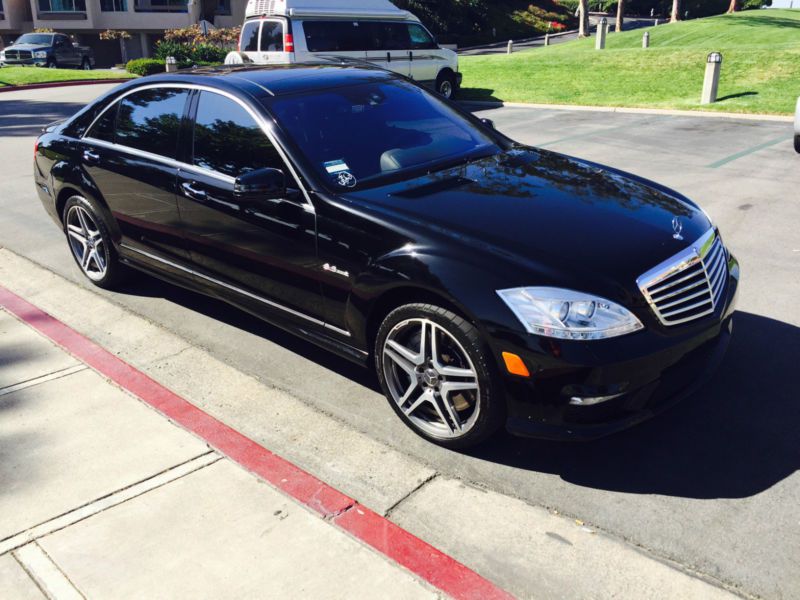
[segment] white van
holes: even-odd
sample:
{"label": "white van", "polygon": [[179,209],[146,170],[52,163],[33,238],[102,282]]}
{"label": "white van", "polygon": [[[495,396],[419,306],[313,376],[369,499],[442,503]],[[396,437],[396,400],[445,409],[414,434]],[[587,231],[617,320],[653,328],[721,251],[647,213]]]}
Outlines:
{"label": "white van", "polygon": [[398,8],[387,0],[349,0],[345,3],[340,0],[249,0],[239,42],[239,53],[229,57],[226,63],[249,61],[259,64],[278,64],[310,61],[322,57],[342,57],[367,61],[383,68],[402,74],[436,90],[447,98],[453,97],[461,83],[457,55],[452,50],[440,48],[435,39],[413,14]]}

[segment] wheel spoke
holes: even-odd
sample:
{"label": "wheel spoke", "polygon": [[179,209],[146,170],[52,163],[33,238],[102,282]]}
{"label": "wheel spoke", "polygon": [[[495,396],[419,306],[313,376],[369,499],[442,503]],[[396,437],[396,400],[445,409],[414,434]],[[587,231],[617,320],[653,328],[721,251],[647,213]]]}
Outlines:
{"label": "wheel spoke", "polygon": [[85,252],[81,260],[81,265],[84,270],[87,271],[89,270],[90,263],[95,252],[93,249]]}
{"label": "wheel spoke", "polygon": [[[461,427],[460,419],[459,421],[456,417],[453,422],[447,419],[441,407],[437,401],[434,394],[430,394],[432,395],[431,401],[438,415],[442,422],[448,429],[451,434],[455,433],[456,431],[460,431]],[[451,409],[448,405],[448,413]],[[450,403],[445,402],[446,405]]]}
{"label": "wheel spoke", "polygon": [[462,429],[462,423],[460,418],[453,404],[446,393],[441,393],[441,399],[445,406],[452,420],[452,422],[455,426],[456,430],[461,431]]}
{"label": "wheel spoke", "polygon": [[96,245],[94,250],[95,256],[95,261],[97,265],[100,272],[104,272],[106,268],[106,264],[104,250],[101,244]]}
{"label": "wheel spoke", "polygon": [[384,355],[388,357],[412,378],[416,381],[415,362],[408,358],[407,349],[393,341],[389,341],[384,351]]}
{"label": "wheel spoke", "polygon": [[73,238],[79,242],[85,247],[87,242],[87,239],[80,228],[73,225],[68,225],[68,235]]}
{"label": "wheel spoke", "polygon": [[[411,414],[425,402],[431,402],[432,398],[432,394],[427,391],[421,394],[408,408],[402,408],[403,412],[407,415]],[[416,388],[416,386],[413,387]]]}
{"label": "wheel spoke", "polygon": [[91,236],[87,221],[84,212],[80,208],[76,208],[75,212],[76,212],[83,234],[88,238]]}

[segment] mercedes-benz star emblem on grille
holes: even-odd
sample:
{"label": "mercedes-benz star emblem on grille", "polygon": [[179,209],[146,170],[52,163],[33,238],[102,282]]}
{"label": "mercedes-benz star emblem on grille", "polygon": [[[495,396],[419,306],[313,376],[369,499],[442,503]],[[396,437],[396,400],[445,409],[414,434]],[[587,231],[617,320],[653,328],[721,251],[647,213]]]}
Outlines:
{"label": "mercedes-benz star emblem on grille", "polygon": [[681,235],[683,227],[682,222],[676,216],[672,221],[672,225],[674,233],[673,238],[677,240],[684,240],[683,236]]}

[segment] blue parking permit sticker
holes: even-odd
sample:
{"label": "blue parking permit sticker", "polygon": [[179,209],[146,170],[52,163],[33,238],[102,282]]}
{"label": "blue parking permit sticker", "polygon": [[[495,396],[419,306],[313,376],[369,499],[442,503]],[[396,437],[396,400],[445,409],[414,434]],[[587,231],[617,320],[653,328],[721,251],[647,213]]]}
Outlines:
{"label": "blue parking permit sticker", "polygon": [[329,174],[334,174],[350,170],[344,160],[333,160],[335,161],[324,162],[323,165]]}

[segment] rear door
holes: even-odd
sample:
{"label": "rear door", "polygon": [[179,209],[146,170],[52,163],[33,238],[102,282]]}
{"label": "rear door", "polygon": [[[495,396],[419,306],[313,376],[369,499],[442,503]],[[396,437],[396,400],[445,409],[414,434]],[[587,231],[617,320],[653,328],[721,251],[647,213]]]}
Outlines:
{"label": "rear door", "polygon": [[363,23],[369,34],[367,60],[383,68],[408,77],[412,75],[410,43],[408,28],[404,22],[393,22],[368,21]]}
{"label": "rear door", "polygon": [[54,41],[54,52],[56,60],[59,66],[76,66],[75,49],[67,36],[56,33]]}
{"label": "rear door", "polygon": [[[179,172],[178,201],[186,238],[199,281],[217,294],[250,310],[308,326],[322,326],[322,306],[316,255],[315,215],[300,191],[296,182],[279,152],[262,129],[253,113],[232,98],[215,92],[204,90],[197,93],[193,101],[195,117],[185,165]],[[261,168],[274,168],[284,170],[289,188],[285,198],[243,200],[233,192],[236,177]]]}
{"label": "rear door", "polygon": [[283,64],[292,62],[294,50],[293,44],[291,38],[287,38],[288,30],[288,25],[285,19],[270,18],[261,20],[259,39],[259,48],[256,62],[260,64],[274,63]]}
{"label": "rear door", "polygon": [[121,231],[124,252],[135,253],[136,259],[162,270],[172,271],[171,263],[185,262],[188,256],[183,240],[176,198],[177,165],[176,158],[181,127],[189,97],[188,90],[168,87],[143,89],[127,95],[107,109],[93,125],[81,141],[83,167],[107,204]]}

